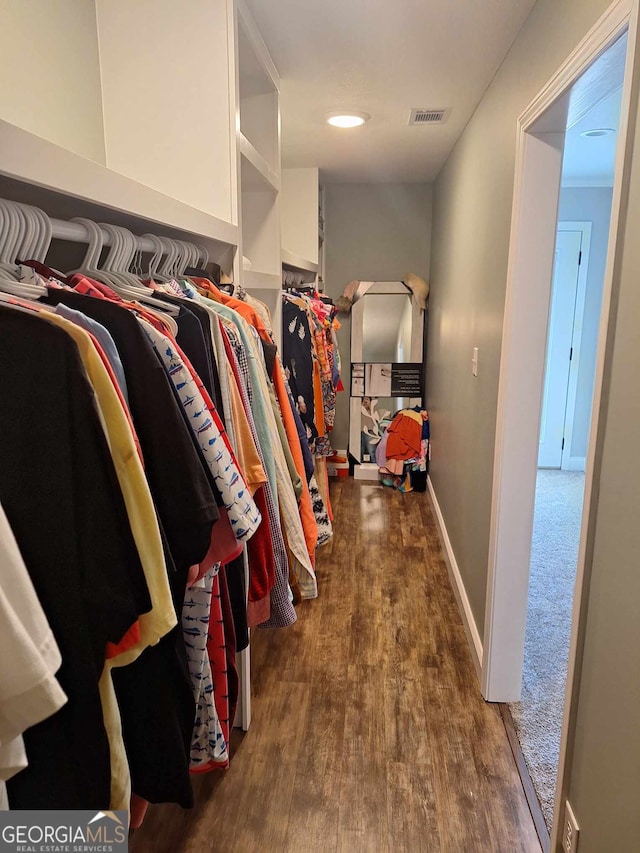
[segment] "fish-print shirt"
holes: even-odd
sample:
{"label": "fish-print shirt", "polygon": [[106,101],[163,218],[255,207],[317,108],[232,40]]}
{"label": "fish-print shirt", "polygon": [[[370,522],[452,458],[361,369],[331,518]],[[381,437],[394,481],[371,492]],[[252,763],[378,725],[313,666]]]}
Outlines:
{"label": "fish-print shirt", "polygon": [[206,391],[197,380],[197,375],[188,369],[188,361],[177,345],[169,338],[147,323],[142,322],[143,329],[156,350],[177,393],[195,437],[224,502],[236,540],[240,542],[247,541],[257,529],[262,519],[237,463],[222,424],[210,400],[205,400]]}

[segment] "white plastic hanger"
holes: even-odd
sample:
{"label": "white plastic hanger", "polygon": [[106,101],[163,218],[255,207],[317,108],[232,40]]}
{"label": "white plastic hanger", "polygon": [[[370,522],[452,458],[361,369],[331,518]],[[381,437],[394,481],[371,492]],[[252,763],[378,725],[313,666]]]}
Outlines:
{"label": "white plastic hanger", "polygon": [[87,250],[85,256],[79,268],[71,272],[70,275],[77,274],[82,274],[95,279],[99,273],[97,267],[104,243],[104,234],[96,223],[89,219],[77,217],[71,220],[85,226],[89,236]]}
{"label": "white plastic hanger", "polygon": [[0,206],[4,214],[3,233],[2,242],[0,246],[0,270],[5,278],[11,278],[17,281],[17,268],[15,262],[17,248],[20,243],[25,226],[25,221],[19,212],[15,203],[0,198]]}
{"label": "white plastic hanger", "polygon": [[173,280],[173,266],[178,255],[178,248],[174,241],[164,237],[158,237],[166,253],[164,262],[155,275],[155,279],[162,282],[168,282]]}

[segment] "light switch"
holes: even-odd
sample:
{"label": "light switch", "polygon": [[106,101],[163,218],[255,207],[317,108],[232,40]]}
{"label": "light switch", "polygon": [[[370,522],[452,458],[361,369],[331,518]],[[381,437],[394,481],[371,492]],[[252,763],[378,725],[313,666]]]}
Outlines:
{"label": "light switch", "polygon": [[472,363],[472,372],[473,376],[478,377],[478,348],[474,346],[473,350]]}

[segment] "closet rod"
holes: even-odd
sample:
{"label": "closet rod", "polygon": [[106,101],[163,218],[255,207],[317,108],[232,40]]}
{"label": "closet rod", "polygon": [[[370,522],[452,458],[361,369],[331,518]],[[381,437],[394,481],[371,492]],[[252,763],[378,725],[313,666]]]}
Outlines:
{"label": "closet rod", "polygon": [[[53,239],[59,239],[72,242],[89,243],[90,237],[89,233],[84,224],[76,222],[62,220],[51,218],[52,234]],[[154,253],[156,248],[151,240],[147,238],[134,235],[136,242],[136,249],[145,252]],[[111,246],[111,237],[101,228],[104,238],[104,246]]]}

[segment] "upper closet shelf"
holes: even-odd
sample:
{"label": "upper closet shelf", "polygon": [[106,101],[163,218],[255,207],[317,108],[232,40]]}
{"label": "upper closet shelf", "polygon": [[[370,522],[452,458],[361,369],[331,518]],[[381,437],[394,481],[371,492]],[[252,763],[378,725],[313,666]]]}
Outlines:
{"label": "upper closet shelf", "polygon": [[245,288],[251,291],[260,290],[275,290],[280,291],[282,288],[282,277],[279,275],[254,271],[245,269],[242,274],[243,276],[243,284]]}
{"label": "upper closet shelf", "polygon": [[238,22],[239,77],[240,93],[241,99],[271,92],[278,92],[280,87],[279,75],[261,35],[243,0],[237,0]]}
{"label": "upper closet shelf", "polygon": [[264,190],[279,192],[280,188],[280,178],[276,171],[270,167],[264,157],[260,154],[252,143],[241,133],[239,137],[239,146],[242,157],[242,167],[241,183],[242,189],[251,191]]}
{"label": "upper closet shelf", "polygon": [[223,248],[238,245],[238,227],[142,184],[91,160],[87,159],[5,121],[0,120],[0,177],[1,185],[14,199],[45,207],[50,215],[66,218],[80,215],[125,226],[139,233],[147,227],[162,226],[168,235],[201,243],[214,253]]}
{"label": "upper closet shelf", "polygon": [[305,259],[283,248],[282,251],[282,264],[287,268],[306,272],[317,273],[319,269],[319,264]]}

